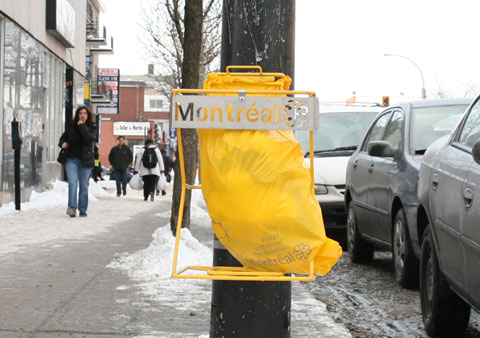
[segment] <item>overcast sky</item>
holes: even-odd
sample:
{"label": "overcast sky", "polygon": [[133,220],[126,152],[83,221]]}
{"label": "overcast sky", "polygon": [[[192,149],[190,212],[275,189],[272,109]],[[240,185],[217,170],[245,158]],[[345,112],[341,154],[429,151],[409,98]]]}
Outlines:
{"label": "overcast sky", "polygon": [[[480,68],[478,64],[480,49],[475,42],[479,28],[480,0],[336,0],[332,1],[296,0],[296,52],[295,81],[297,90],[313,90],[322,101],[344,100],[355,92],[359,100],[380,101],[382,95],[390,95],[393,101],[420,97],[423,76],[428,97],[440,88],[454,96],[463,96],[467,88],[480,88]],[[100,63],[101,67],[120,67],[122,74],[144,74],[147,69],[147,62],[144,58],[139,40],[140,3],[147,0],[102,0],[106,8],[103,20],[115,40],[115,56],[101,56]],[[401,55],[409,58],[419,67],[420,72],[412,62],[400,57],[384,57],[385,53]]]}

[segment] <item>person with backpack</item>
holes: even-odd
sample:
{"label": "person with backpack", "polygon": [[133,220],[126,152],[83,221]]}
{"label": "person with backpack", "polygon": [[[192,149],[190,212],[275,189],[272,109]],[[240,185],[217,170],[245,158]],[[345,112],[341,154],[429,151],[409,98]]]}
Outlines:
{"label": "person with backpack", "polygon": [[152,202],[154,201],[154,197],[156,188],[156,183],[158,178],[164,171],[164,166],[162,156],[159,150],[152,139],[145,139],[145,147],[140,150],[136,159],[135,169],[139,174],[141,176],[144,183],[143,188],[144,197],[144,201],[147,201],[149,196]]}

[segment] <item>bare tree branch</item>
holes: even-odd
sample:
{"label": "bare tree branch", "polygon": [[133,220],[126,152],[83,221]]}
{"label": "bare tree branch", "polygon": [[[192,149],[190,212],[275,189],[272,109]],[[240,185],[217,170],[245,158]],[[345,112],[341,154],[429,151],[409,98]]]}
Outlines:
{"label": "bare tree branch", "polygon": [[171,7],[170,0],[166,0],[165,5],[166,7],[171,20],[176,30],[177,35],[183,50],[184,48],[184,37],[183,26],[184,24],[179,11],[179,0],[172,0],[172,6]]}
{"label": "bare tree branch", "polygon": [[[151,2],[149,7],[143,10],[143,20],[142,29],[144,32],[144,36],[142,40],[146,50],[146,55],[149,63],[153,63],[157,65],[156,69],[164,74],[170,74],[159,78],[167,78],[171,87],[180,87],[182,81],[181,77],[182,71],[181,71],[185,48],[184,43],[184,14],[185,0],[156,0]],[[200,76],[207,72],[218,70],[221,40],[220,28],[221,16],[221,8],[222,2],[219,0],[209,0],[203,7],[203,19],[201,45],[201,57],[200,62],[201,68],[201,72]]]}
{"label": "bare tree branch", "polygon": [[463,84],[464,97],[476,97],[479,92],[479,87],[475,84],[474,84],[472,80],[467,81],[469,82]]}
{"label": "bare tree branch", "polygon": [[210,1],[207,6],[205,10],[204,9],[203,20],[205,23],[205,19],[206,20],[215,1],[216,0],[210,0]]}
{"label": "bare tree branch", "polygon": [[436,79],[437,87],[433,92],[433,96],[439,98],[445,98],[449,97],[449,95],[448,91],[444,89],[444,88],[440,82],[437,75],[436,74]]}
{"label": "bare tree branch", "polygon": [[[201,77],[213,67],[219,58],[221,41],[220,36],[221,8],[222,1],[218,0],[204,0],[208,3],[203,6],[203,0],[153,0],[153,5],[143,11],[143,30],[145,34],[143,41],[148,58],[160,67],[160,75],[156,76],[157,81],[162,84],[161,91],[170,98],[171,94],[164,84],[172,88],[197,88]],[[190,183],[194,183],[197,166],[197,138],[195,130],[182,130],[182,141],[184,152],[186,181]],[[171,227],[174,234],[178,218],[181,189],[180,172],[178,162],[176,160],[172,204]],[[182,227],[190,227],[190,194],[186,194]]]}

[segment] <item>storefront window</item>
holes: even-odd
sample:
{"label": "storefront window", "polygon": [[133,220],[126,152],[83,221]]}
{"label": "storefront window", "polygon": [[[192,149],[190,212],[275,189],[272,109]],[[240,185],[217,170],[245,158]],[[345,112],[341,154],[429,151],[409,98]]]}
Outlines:
{"label": "storefront window", "polygon": [[[4,160],[3,147],[5,135],[5,127],[0,128],[0,187],[0,191],[3,189],[1,184],[4,171],[5,173]],[[4,17],[0,15],[0,60],[5,61],[2,53],[4,41]],[[3,95],[1,95],[1,89],[0,91],[0,121],[3,122],[4,120],[4,112],[2,108],[3,106]],[[3,70],[4,62],[0,62],[0,88],[2,87],[1,84],[2,84],[1,79],[3,79]],[[0,198],[0,204],[2,201]]]}
{"label": "storefront window", "polygon": [[46,148],[45,128],[48,118],[48,114],[45,104],[51,105],[50,101],[45,99],[45,95],[48,90],[49,80],[45,75],[50,72],[52,68],[46,68],[46,55],[44,47],[18,26],[10,20],[5,19],[4,50],[4,88],[3,97],[4,115],[3,146],[2,181],[1,190],[12,190],[14,182],[14,154],[11,142],[11,123],[15,118],[19,123],[22,142],[20,163],[21,183],[24,188],[38,186],[42,181],[44,166],[44,152]]}
{"label": "storefront window", "polygon": [[75,71],[72,73],[74,74],[73,95],[73,107],[74,111],[80,106],[84,106],[84,77]]}
{"label": "storefront window", "polygon": [[64,81],[65,66],[63,62],[54,56],[47,52],[45,54],[45,96],[46,118],[46,142],[48,145],[45,155],[45,160],[48,162],[55,162],[58,154],[59,148],[57,147],[58,141],[63,130],[64,120],[64,87],[65,79]]}
{"label": "storefront window", "polygon": [[[24,30],[8,19],[4,19],[4,24],[0,19],[0,33],[3,29],[3,83],[3,97],[0,93],[0,104],[3,108],[2,124],[0,148],[1,169],[0,174],[0,201],[14,190],[14,152],[12,148],[11,137],[12,133],[11,124],[14,119],[19,122],[20,127],[19,134],[22,140],[20,156],[20,172],[21,188],[25,188],[25,198],[28,199],[29,193],[32,189],[41,189],[47,184],[55,179],[62,179],[62,172],[61,167],[56,161],[59,149],[57,144],[65,125],[66,69],[66,64],[54,55]],[[74,72],[72,101],[75,108],[83,103],[83,77],[78,73]]]}

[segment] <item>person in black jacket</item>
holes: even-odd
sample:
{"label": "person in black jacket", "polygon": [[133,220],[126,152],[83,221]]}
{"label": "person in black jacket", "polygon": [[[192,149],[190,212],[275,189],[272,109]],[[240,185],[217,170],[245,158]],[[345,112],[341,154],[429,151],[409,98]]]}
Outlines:
{"label": "person in black jacket", "polygon": [[[95,160],[94,155],[94,149],[96,137],[96,128],[94,124],[94,118],[93,114],[89,108],[85,106],[81,106],[75,111],[75,115],[71,125],[67,127],[65,132],[60,136],[59,146],[63,149],[67,149],[67,158],[65,163],[65,167],[68,183],[68,202],[67,215],[75,218],[77,207],[81,217],[87,217],[88,199],[88,186]],[[79,187],[78,192],[78,204],[77,201],[77,186]]]}
{"label": "person in black jacket", "polygon": [[95,182],[99,182],[97,181],[99,180],[103,181],[104,179],[102,176],[102,172],[101,163],[99,160],[99,150],[97,145],[95,145],[94,148],[94,159],[95,159],[94,163],[94,167],[92,173],[92,177]]}
{"label": "person in black jacket", "polygon": [[117,197],[120,197],[122,190],[124,195],[126,195],[126,189],[128,180],[127,177],[127,169],[133,160],[133,156],[131,151],[129,147],[124,143],[124,136],[117,136],[117,145],[112,148],[109,154],[109,161],[112,166],[114,170],[114,176],[116,181],[117,193]]}

